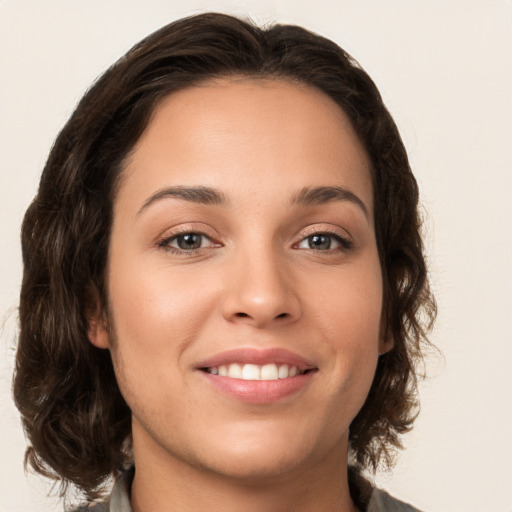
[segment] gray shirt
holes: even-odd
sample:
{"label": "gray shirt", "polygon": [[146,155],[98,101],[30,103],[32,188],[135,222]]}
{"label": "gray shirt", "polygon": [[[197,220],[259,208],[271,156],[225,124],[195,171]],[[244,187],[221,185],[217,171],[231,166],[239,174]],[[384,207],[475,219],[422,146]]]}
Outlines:
{"label": "gray shirt", "polygon": [[[350,479],[351,483],[351,490],[354,491],[353,486],[357,486],[355,494],[357,495],[356,504],[363,512],[420,512],[419,510],[407,504],[392,497],[384,491],[372,486],[368,481],[359,476],[352,475]],[[130,501],[130,490],[134,472],[133,467],[132,470],[127,471],[118,478],[115,484],[110,498],[108,502],[80,508],[74,512],[132,512]]]}

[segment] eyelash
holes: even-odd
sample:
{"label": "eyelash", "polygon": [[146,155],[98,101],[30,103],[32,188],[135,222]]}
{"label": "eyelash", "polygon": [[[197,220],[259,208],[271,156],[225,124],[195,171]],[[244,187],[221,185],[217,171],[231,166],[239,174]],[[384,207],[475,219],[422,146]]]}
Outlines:
{"label": "eyelash", "polygon": [[[158,242],[158,247],[173,254],[190,256],[195,255],[212,247],[200,247],[196,249],[190,249],[186,250],[170,246],[171,243],[181,237],[188,235],[195,235],[203,238],[210,241],[213,247],[221,247],[209,236],[204,232],[187,229],[184,229],[162,239]],[[331,248],[323,250],[316,250],[310,247],[302,250],[310,250],[315,252],[333,254],[331,253],[347,252],[354,248],[354,244],[351,240],[337,232],[326,230],[313,230],[303,236],[298,243],[292,246],[297,249],[302,249],[297,246],[306,241],[310,238],[316,236],[325,236],[335,240],[341,247]]]}
{"label": "eyelash", "polygon": [[158,243],[158,247],[164,250],[173,254],[190,256],[198,254],[199,252],[209,248],[210,247],[202,247],[195,249],[184,250],[170,245],[173,241],[178,239],[179,237],[183,237],[187,235],[196,235],[204,238],[208,240],[215,246],[220,246],[220,244],[216,244],[206,233],[197,230],[185,229],[175,233],[162,239]]}
{"label": "eyelash", "polygon": [[339,247],[334,248],[330,248],[323,250],[319,250],[315,251],[312,247],[305,248],[316,252],[332,253],[335,252],[346,252],[353,248],[354,243],[347,238],[337,233],[326,231],[317,231],[306,236],[301,239],[299,243],[294,245],[301,244],[309,239],[313,237],[320,237],[324,236],[338,243]]}
{"label": "eyelash", "polygon": [[325,250],[318,250],[316,251],[310,247],[305,250],[309,250],[320,253],[325,253],[330,254],[343,252],[347,252],[354,248],[354,243],[349,237],[338,230],[329,229],[323,230],[313,227],[305,230],[300,241],[293,246],[296,247],[307,240],[308,238],[316,236],[326,236],[336,241],[341,246],[336,248],[329,248]]}

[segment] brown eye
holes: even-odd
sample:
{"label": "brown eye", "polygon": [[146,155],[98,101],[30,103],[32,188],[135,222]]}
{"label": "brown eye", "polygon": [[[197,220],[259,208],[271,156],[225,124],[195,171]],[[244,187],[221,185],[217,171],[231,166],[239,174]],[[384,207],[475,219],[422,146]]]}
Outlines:
{"label": "brown eye", "polygon": [[158,244],[162,247],[171,250],[176,250],[186,252],[188,252],[197,250],[214,245],[212,241],[204,234],[195,232],[189,232],[173,236],[163,240]]}
{"label": "brown eye", "polygon": [[178,248],[184,250],[191,250],[198,249],[202,246],[203,235],[196,233],[189,233],[182,235],[180,235],[175,238]]}

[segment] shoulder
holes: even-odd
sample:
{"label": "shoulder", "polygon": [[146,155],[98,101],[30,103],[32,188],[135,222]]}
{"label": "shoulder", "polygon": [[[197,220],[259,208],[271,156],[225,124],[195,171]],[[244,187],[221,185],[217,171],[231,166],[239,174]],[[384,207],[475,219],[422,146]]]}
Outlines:
{"label": "shoulder", "polygon": [[87,504],[70,512],[132,512],[129,496],[135,469],[132,467],[122,471],[116,480],[110,496],[104,503],[99,503]]}
{"label": "shoulder", "polygon": [[98,503],[96,504],[86,505],[72,510],[71,512],[109,512],[109,507],[107,503]]}
{"label": "shoulder", "polygon": [[134,474],[134,469],[133,467],[121,472],[116,480],[110,495],[105,502],[85,504],[77,508],[71,510],[70,512],[132,512],[129,498],[131,485]]}
{"label": "shoulder", "polygon": [[368,505],[367,512],[420,512],[418,509],[391,496],[386,492],[380,489],[374,488],[371,494],[370,500]]}
{"label": "shoulder", "polygon": [[352,498],[357,507],[362,511],[367,512],[421,512],[416,508],[408,504],[393,497],[383,490],[379,489],[356,468],[349,466],[348,478],[349,480],[349,486]]}

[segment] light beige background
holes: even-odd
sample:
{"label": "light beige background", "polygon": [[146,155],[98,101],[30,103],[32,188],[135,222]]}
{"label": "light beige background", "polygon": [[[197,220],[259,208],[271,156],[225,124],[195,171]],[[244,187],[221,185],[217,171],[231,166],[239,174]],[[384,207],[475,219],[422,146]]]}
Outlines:
{"label": "light beige background", "polygon": [[512,337],[511,333],[512,299],[512,1],[508,0],[313,0],[223,0],[48,0],[0,0],[0,316],[3,322],[0,353],[0,512],[51,512],[63,509],[56,500],[45,498],[46,486],[36,477],[25,478],[22,467],[25,442],[10,394],[16,326],[16,306],[21,274],[21,262],[18,232],[23,213],[36,190],[39,174],[55,136],[87,87],[104,69],[143,36],[174,19],[208,9],[248,15],[261,22],[281,21],[300,24],[330,37],[355,56],[376,81],[404,137],[422,192],[422,201],[427,211],[428,248],[440,312],[433,340],[444,353],[444,361],[434,358],[430,366],[431,379],[422,385],[423,410],[414,432],[406,438],[406,449],[392,475],[378,475],[378,482],[391,492],[429,512],[512,512],[510,489],[512,481]]}

